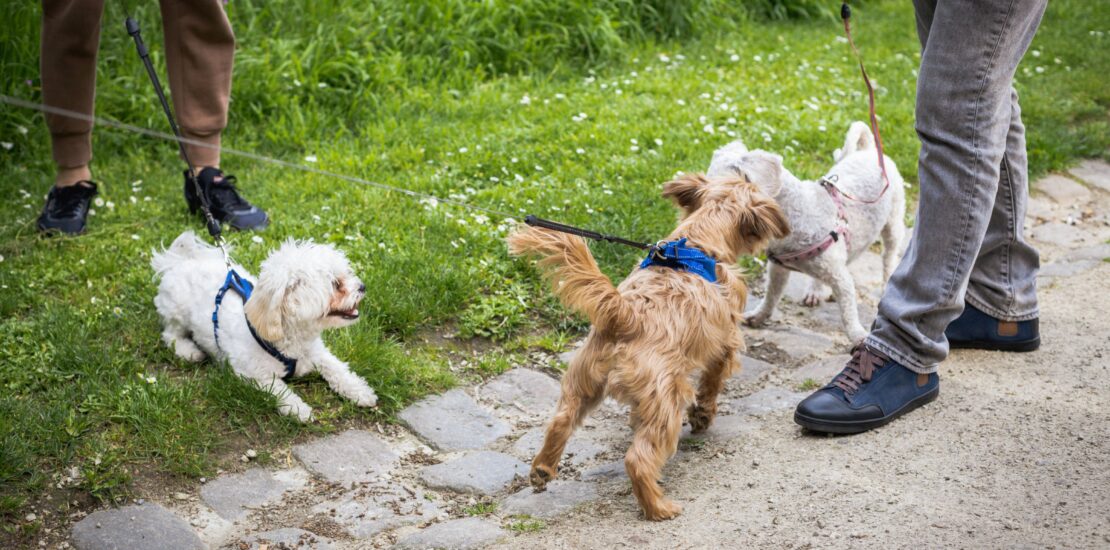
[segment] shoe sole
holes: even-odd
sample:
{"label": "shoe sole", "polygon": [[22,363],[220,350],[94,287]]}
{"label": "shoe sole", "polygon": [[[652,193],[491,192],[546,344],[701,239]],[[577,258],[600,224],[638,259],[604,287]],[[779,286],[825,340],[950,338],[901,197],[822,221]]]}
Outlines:
{"label": "shoe sole", "polygon": [[984,340],[956,341],[949,341],[949,345],[950,349],[975,349],[991,351],[1020,352],[1029,352],[1037,350],[1041,344],[1039,336],[1029,340],[1013,342],[1004,342]]}
{"label": "shoe sole", "polygon": [[795,412],[794,421],[801,426],[809,430],[822,433],[851,434],[861,433],[882,426],[907,413],[936,399],[939,394],[939,386],[931,391],[918,397],[897,410],[881,418],[863,421],[831,421],[815,419]]}

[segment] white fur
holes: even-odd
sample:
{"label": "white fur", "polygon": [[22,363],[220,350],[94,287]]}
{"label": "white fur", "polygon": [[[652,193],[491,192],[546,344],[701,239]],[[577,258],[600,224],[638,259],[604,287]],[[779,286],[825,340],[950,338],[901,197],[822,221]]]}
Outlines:
{"label": "white fur", "polygon": [[[332,246],[288,240],[264,261],[257,280],[238,264],[233,267],[241,276],[254,284],[254,291],[247,307],[233,290],[226,294],[219,311],[219,350],[216,345],[211,318],[216,295],[228,274],[219,250],[198,240],[193,232],[187,231],[178,237],[167,250],[154,251],[151,266],[162,278],[154,302],[164,324],[163,339],[181,359],[197,363],[208,356],[227,360],[238,375],[254,381],[278,398],[280,412],[308,422],[313,410],[283,382],[284,365],[264,351],[250,335],[244,312],[258,333],[285,355],[298,361],[294,376],[298,377],[314,371],[318,371],[336,392],[361,406],[374,407],[378,399],[367,383],[327,349],[320,337],[322,330],[350,325],[357,320],[357,307],[364,294],[363,284],[353,273],[344,255]],[[335,314],[338,310],[352,315],[346,317]]]}
{"label": "white fur", "polygon": [[[872,243],[881,238],[883,245],[883,282],[888,279],[896,265],[905,229],[905,203],[904,182],[892,160],[885,158],[890,187],[878,202],[870,205],[843,197],[850,236],[850,249],[842,239],[815,258],[793,263],[797,269],[813,278],[803,302],[807,306],[815,306],[828,296],[828,285],[840,308],[845,332],[853,343],[861,341],[867,334],[859,322],[855,283],[846,265],[861,255]],[[836,206],[828,192],[815,181],[801,181],[784,168],[781,156],[761,151],[749,151],[737,140],[716,151],[707,172],[709,176],[738,174],[753,182],[779,203],[790,221],[791,233],[785,238],[770,242],[768,252],[784,254],[805,249],[821,241],[839,225]],[[847,133],[844,146],[834,153],[835,164],[826,176],[836,178],[836,186],[849,195],[865,200],[873,200],[882,191],[883,183],[872,136],[866,123],[854,122]],[[786,285],[791,270],[771,262],[765,298],[755,310],[744,317],[751,326],[760,326],[769,319]]]}

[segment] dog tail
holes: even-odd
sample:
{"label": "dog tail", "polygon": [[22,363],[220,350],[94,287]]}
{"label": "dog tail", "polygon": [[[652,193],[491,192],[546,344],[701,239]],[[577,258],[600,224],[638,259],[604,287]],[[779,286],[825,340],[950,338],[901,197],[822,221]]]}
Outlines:
{"label": "dog tail", "polygon": [[215,257],[220,255],[217,249],[201,241],[193,231],[185,231],[173,241],[168,248],[161,250],[152,250],[151,268],[158,274],[162,274],[174,265],[186,260],[193,260],[206,257]]}
{"label": "dog tail", "polygon": [[552,284],[554,293],[569,307],[586,314],[594,326],[602,330],[615,330],[623,333],[633,329],[635,316],[632,308],[623,298],[609,279],[600,271],[584,239],[580,237],[543,229],[527,227],[516,230],[507,240],[510,253],[515,256],[527,255],[539,258],[539,264]]}
{"label": "dog tail", "polygon": [[841,150],[838,158],[842,158],[859,151],[867,151],[874,150],[876,146],[873,135],[869,126],[865,122],[857,121],[852,123],[846,135],[844,145]]}

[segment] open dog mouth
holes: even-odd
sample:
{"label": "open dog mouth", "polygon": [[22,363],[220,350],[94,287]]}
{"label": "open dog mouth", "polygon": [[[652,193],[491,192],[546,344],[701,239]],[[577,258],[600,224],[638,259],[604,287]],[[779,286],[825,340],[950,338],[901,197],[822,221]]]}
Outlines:
{"label": "open dog mouth", "polygon": [[359,312],[357,308],[352,308],[348,310],[334,310],[329,312],[327,316],[339,317],[346,320],[355,320],[359,318]]}

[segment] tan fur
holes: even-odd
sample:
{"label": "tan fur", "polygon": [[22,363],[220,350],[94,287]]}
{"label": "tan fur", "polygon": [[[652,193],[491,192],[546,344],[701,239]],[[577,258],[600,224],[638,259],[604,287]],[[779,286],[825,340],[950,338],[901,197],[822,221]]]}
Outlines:
{"label": "tan fur", "polygon": [[788,222],[776,203],[751,184],[738,179],[712,180],[695,173],[665,184],[663,195],[674,200],[683,211],[682,219],[667,241],[687,237],[689,245],[703,250],[718,260],[716,285],[690,273],[662,267],[637,268],[617,287],[599,270],[583,238],[536,228],[521,228],[508,238],[511,254],[535,256],[551,280],[556,293],[567,306],[587,314],[593,325],[585,343],[573,358],[562,381],[562,394],[542,447],[532,463],[531,484],[539,491],[554,477],[568,438],[606,394],[631,406],[634,438],[624,461],[634,492],[648,520],[663,520],[678,516],[682,507],[664,497],[658,483],[661,467],[675,451],[685,411],[695,432],[707,430],[717,411],[717,396],[729,376],[740,368],[735,354],[744,344],[738,328],[748,289],[734,265],[739,256],[759,251],[771,238],[781,238],[789,232]]}

